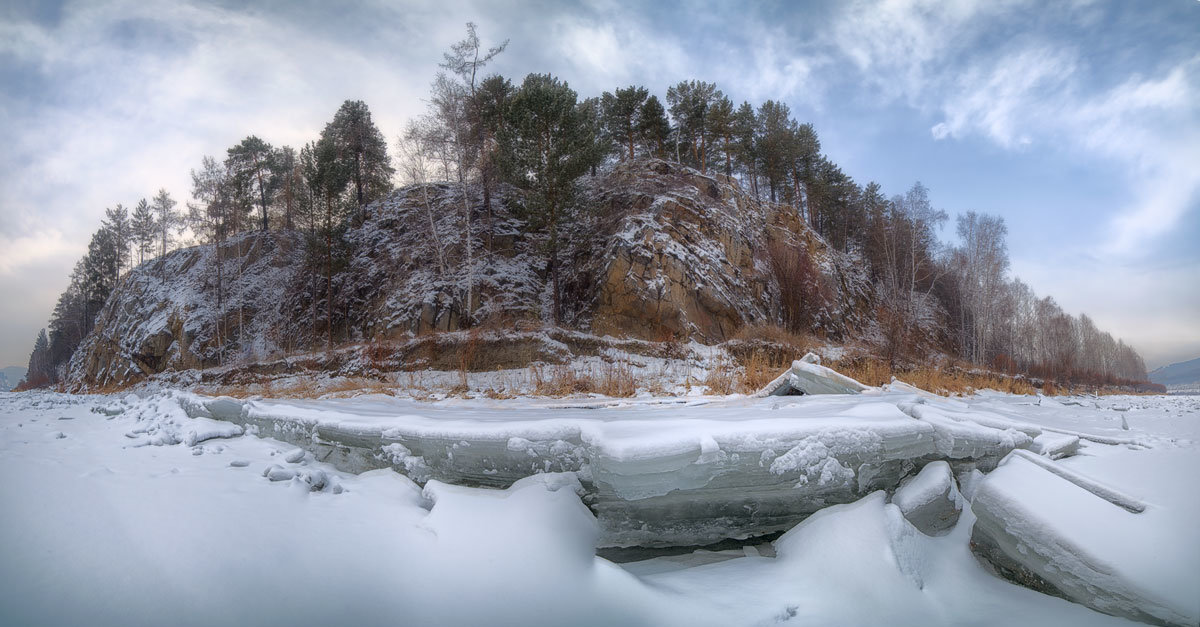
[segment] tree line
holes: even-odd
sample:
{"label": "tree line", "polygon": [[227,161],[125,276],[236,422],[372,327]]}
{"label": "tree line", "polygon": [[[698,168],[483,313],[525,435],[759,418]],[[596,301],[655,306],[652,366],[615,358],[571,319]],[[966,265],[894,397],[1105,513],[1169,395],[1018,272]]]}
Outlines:
{"label": "tree line", "polygon": [[[243,231],[276,229],[304,232],[315,328],[321,329],[329,347],[336,341],[334,276],[350,255],[345,232],[365,219],[365,206],[389,193],[397,170],[402,182],[420,186],[431,225],[435,217],[426,186],[433,181],[448,183],[460,191],[461,258],[451,259],[440,241],[434,242],[439,268],[466,267],[466,280],[456,304],[467,327],[475,322],[475,269],[491,255],[495,198],[500,184],[506,185],[506,205],[523,220],[525,232],[542,243],[555,323],[562,322],[561,254],[584,207],[577,202],[580,178],[622,161],[654,157],[675,161],[736,183],[761,202],[790,207],[835,250],[865,267],[875,287],[878,329],[887,359],[900,359],[913,345],[929,340],[973,363],[1056,378],[1086,375],[1098,379],[1143,379],[1145,366],[1131,347],[1096,329],[1090,318],[1069,316],[1049,297],[1038,299],[1026,285],[1009,277],[1003,218],[969,212],[957,218],[958,245],[947,245],[936,237],[948,214],[933,207],[928,189],[919,183],[890,199],[875,181],[860,186],[825,155],[813,125],[797,121],[783,101],[737,104],[713,83],[690,79],[668,87],[662,101],[645,86],[631,85],[583,99],[564,81],[548,74],[530,74],[519,83],[484,70],[508,45],[484,46],[471,23],[465,37],[446,52],[430,91],[428,112],[409,122],[395,144],[395,162],[364,101],[346,100],[316,139],[300,147],[276,147],[252,134],[227,150],[222,160],[207,155],[192,173],[191,201],[181,213],[166,190],[137,204],[131,216],[121,204],[110,210],[73,274],[30,358],[30,377],[52,381],[88,330],[125,268],[166,254],[175,236],[187,229],[215,248],[219,310],[224,314],[225,285],[238,280],[221,274],[227,242]],[[828,291],[802,250],[769,251],[784,297],[780,321],[798,331],[812,331]],[[921,337],[933,320],[950,321],[941,338]]]}

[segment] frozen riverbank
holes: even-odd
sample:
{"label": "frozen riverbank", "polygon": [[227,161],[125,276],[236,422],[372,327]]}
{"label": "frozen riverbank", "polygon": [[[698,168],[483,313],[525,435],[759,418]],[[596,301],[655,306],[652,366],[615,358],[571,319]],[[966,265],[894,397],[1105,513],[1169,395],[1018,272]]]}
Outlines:
{"label": "frozen riverbank", "polygon": [[[3,588],[0,592],[0,622],[7,624],[582,624],[766,624],[785,619],[799,623],[984,624],[1102,624],[1121,620],[998,579],[970,554],[968,546],[974,516],[968,507],[949,534],[932,538],[915,530],[881,491],[819,512],[773,543],[774,552],[700,552],[616,566],[593,555],[605,531],[584,505],[588,491],[574,473],[551,473],[514,481],[506,490],[466,488],[435,479],[422,488],[389,468],[352,475],[262,431],[238,436],[233,422],[188,418],[175,397],[128,399],[50,395],[7,395],[0,398],[0,469],[4,474]],[[666,471],[676,483],[681,467],[717,465],[749,436],[785,438],[763,473],[813,432],[787,413],[810,409],[815,425],[848,414],[863,425],[921,423],[898,410],[909,390],[839,401],[812,398],[709,402],[699,407],[666,406],[648,401],[601,409],[565,409],[560,402],[424,403],[378,399],[247,404],[267,416],[294,416],[383,433],[397,416],[422,416],[405,422],[458,438],[470,422],[477,438],[485,431],[524,438],[535,451],[547,436],[592,447],[620,462],[670,459]],[[1187,398],[1043,399],[982,394],[966,400],[925,402],[956,424],[954,410],[1029,435],[1029,430],[1082,433],[1080,455],[1062,460],[1156,506],[1158,524],[1147,528],[1160,552],[1156,570],[1182,590],[1200,583],[1194,569],[1200,543],[1186,520],[1195,520],[1200,404]]]}

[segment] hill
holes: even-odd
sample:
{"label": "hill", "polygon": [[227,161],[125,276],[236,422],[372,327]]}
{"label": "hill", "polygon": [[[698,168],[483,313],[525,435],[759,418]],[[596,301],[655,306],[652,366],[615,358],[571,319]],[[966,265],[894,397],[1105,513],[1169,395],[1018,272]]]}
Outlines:
{"label": "hill", "polygon": [[[352,342],[408,339],[466,328],[462,304],[469,289],[475,328],[511,331],[553,329],[549,278],[542,240],[530,234],[502,190],[487,223],[478,220],[474,265],[463,264],[459,187],[438,184],[403,188],[366,207],[361,223],[350,226],[344,237],[352,253],[328,281],[308,263],[306,237],[295,231],[244,232],[223,244],[183,248],[132,270],[118,284],[70,362],[65,383],[74,388],[125,385],[165,371],[265,363],[292,354]],[[824,288],[808,305],[812,328],[832,339],[870,330],[873,293],[865,269],[810,230],[792,207],[757,201],[731,179],[660,160],[640,160],[622,164],[585,180],[580,203],[587,207],[563,256],[563,313],[559,326],[576,333],[650,340],[723,342],[745,326],[779,324],[792,285],[769,252],[781,248],[796,251],[788,272],[808,263]],[[553,353],[562,340],[539,335],[538,348],[516,353],[507,365],[520,367]],[[468,199],[482,215],[482,197]],[[324,300],[332,286],[333,304]]]}
{"label": "hill", "polygon": [[18,384],[25,376],[26,368],[22,366],[10,366],[8,367],[0,368],[0,391],[6,391],[10,390]]}
{"label": "hill", "polygon": [[1200,388],[1200,358],[1172,364],[1156,369],[1148,374],[1148,378],[1152,382],[1168,386],[1168,388]]}

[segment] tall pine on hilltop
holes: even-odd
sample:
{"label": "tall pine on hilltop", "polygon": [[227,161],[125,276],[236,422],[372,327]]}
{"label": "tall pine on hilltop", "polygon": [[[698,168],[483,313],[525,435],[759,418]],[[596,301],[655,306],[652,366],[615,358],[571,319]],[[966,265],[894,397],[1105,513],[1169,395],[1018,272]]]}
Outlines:
{"label": "tall pine on hilltop", "polygon": [[547,235],[546,249],[553,293],[554,318],[556,323],[562,319],[559,273],[560,232],[563,223],[571,218],[570,210],[577,180],[603,159],[594,131],[577,107],[577,94],[564,82],[549,75],[532,74],[527,77],[510,102],[504,131],[500,136],[500,166],[506,180],[520,191],[522,211],[532,230],[543,232]]}

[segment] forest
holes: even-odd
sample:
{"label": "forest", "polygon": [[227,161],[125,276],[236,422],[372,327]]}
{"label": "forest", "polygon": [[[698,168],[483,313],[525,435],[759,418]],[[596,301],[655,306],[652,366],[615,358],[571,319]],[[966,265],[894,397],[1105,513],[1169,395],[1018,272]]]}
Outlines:
{"label": "forest", "polygon": [[[503,197],[514,203],[529,235],[541,241],[555,324],[562,319],[561,252],[585,206],[576,202],[581,181],[627,160],[661,158],[736,182],[763,206],[791,206],[830,246],[865,267],[875,288],[875,341],[881,357],[893,362],[914,359],[930,348],[995,371],[1063,381],[1110,383],[1145,380],[1145,364],[1133,348],[1098,328],[1089,316],[1066,313],[1051,296],[1040,296],[1010,272],[1004,217],[966,211],[956,215],[953,242],[938,239],[949,215],[934,206],[930,190],[919,182],[891,196],[876,182],[857,183],[824,153],[815,127],[797,120],[784,101],[737,102],[713,83],[688,79],[667,87],[661,98],[646,86],[628,85],[582,98],[561,77],[532,73],[519,81],[485,71],[508,43],[486,47],[470,24],[465,37],[446,52],[427,98],[429,111],[405,125],[390,146],[363,101],[346,100],[316,138],[301,146],[278,146],[251,134],[218,156],[201,156],[182,206],[165,188],[131,205],[108,208],[30,356],[26,388],[54,384],[127,269],[158,259],[177,246],[196,243],[221,245],[241,232],[280,230],[302,233],[306,243],[305,270],[324,285],[322,324],[328,345],[354,339],[349,330],[334,328],[334,275],[351,253],[344,232],[363,219],[365,208],[400,186],[450,185],[462,190],[461,222],[466,244],[438,264],[473,268],[490,255],[493,205]],[[784,292],[777,323],[795,332],[812,332],[827,287],[800,250],[772,250],[767,253]],[[468,325],[473,321],[473,287],[469,278],[459,301]],[[943,331],[934,338],[916,333],[932,319]],[[221,276],[218,286],[238,279]]]}

